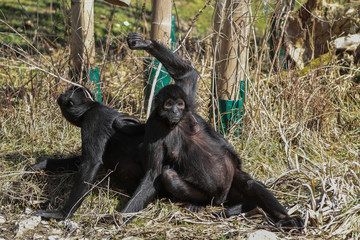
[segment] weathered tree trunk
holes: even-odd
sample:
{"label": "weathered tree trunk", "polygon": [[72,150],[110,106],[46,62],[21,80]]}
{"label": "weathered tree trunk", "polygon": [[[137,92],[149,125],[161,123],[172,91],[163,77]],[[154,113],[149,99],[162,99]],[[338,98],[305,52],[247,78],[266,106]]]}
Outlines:
{"label": "weathered tree trunk", "polygon": [[162,43],[166,45],[170,45],[171,35],[171,25],[172,1],[170,0],[152,0],[152,12],[151,35],[151,39]]}
{"label": "weathered tree trunk", "polygon": [[248,64],[248,43],[249,29],[248,25],[249,19],[249,11],[250,9],[248,0],[242,1],[218,0],[216,2],[214,20],[214,28],[215,34],[213,42],[215,53],[215,84],[213,84],[213,96],[217,96],[217,106],[213,108],[217,120],[216,125],[218,130],[222,133],[229,133],[229,130],[234,127],[235,133],[240,133],[239,128],[243,114],[243,104],[245,100],[245,95]]}
{"label": "weathered tree trunk", "polygon": [[248,26],[249,16],[249,5],[248,1],[240,1],[218,0],[216,4],[214,20],[214,27],[216,32],[214,40],[215,48],[216,65],[215,66],[217,78],[216,82],[217,96],[222,99],[229,100],[235,100],[239,99],[240,85],[240,81],[246,79],[246,73],[248,66],[248,42],[249,30]]}
{"label": "weathered tree trunk", "polygon": [[73,69],[74,77],[78,80],[82,79],[83,70],[87,72],[94,67],[95,63],[95,54],[94,31],[94,0],[71,0],[71,7],[72,19],[71,26],[72,30],[71,39],[71,59],[73,63]]}

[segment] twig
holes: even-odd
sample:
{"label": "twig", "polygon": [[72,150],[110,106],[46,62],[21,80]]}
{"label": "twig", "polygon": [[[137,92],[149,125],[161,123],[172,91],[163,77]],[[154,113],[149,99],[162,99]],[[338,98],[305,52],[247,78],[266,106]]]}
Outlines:
{"label": "twig", "polygon": [[163,64],[159,63],[158,66],[155,76],[153,80],[151,89],[149,98],[148,102],[147,111],[146,119],[148,119],[150,115],[151,111],[152,102],[154,97],[155,89],[155,88],[160,71],[161,71],[162,65]]}

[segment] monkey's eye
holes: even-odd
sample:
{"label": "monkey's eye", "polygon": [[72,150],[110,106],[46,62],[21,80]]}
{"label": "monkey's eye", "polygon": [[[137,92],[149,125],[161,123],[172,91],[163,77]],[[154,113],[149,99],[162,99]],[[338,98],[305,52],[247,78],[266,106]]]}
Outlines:
{"label": "monkey's eye", "polygon": [[70,106],[73,106],[74,104],[72,100],[69,100],[67,104]]}
{"label": "monkey's eye", "polygon": [[172,108],[173,104],[174,104],[172,100],[170,99],[168,99],[164,104],[164,108],[169,109],[167,108]]}
{"label": "monkey's eye", "polygon": [[185,103],[182,99],[178,99],[180,100],[177,100],[177,106],[180,108],[184,108],[185,107]]}

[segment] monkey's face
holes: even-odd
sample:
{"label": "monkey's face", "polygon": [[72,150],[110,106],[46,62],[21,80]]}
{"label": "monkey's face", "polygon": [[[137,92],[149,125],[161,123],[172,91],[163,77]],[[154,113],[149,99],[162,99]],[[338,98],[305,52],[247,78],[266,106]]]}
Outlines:
{"label": "monkey's face", "polygon": [[89,109],[89,106],[94,103],[91,98],[92,96],[89,91],[85,88],[77,87],[72,85],[67,91],[59,96],[57,100],[58,105],[59,105],[63,115],[69,122],[75,125],[80,127],[81,123],[81,118],[84,113]]}
{"label": "monkey's face", "polygon": [[170,124],[171,125],[175,125],[180,121],[184,114],[185,107],[185,103],[183,99],[180,98],[176,99],[175,99],[170,98],[164,101],[163,107],[161,111],[161,115],[162,117],[167,119]]}
{"label": "monkey's face", "polygon": [[168,85],[163,87],[158,93],[155,97],[155,107],[154,112],[162,119],[160,120],[167,124],[172,128],[181,121],[182,117],[190,110],[189,105],[187,100],[187,96],[180,86],[172,84],[173,85]]}

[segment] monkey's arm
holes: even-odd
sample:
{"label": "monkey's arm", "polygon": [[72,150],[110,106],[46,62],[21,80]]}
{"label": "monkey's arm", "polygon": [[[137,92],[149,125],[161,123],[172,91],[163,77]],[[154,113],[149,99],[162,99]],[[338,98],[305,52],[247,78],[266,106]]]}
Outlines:
{"label": "monkey's arm", "polygon": [[52,172],[61,171],[77,171],[80,164],[80,156],[75,156],[77,157],[73,157],[61,159],[47,159],[27,167],[26,172],[22,177],[25,179],[33,172],[39,170],[43,170]]}
{"label": "monkey's arm", "polygon": [[196,97],[198,74],[197,71],[190,65],[184,61],[175,54],[169,49],[163,45],[151,40],[144,39],[140,33],[130,33],[127,39],[128,44],[131,50],[144,50],[159,60],[167,70],[171,77],[175,80],[175,84],[180,86],[188,96],[190,101],[190,102],[194,102]]}
{"label": "monkey's arm", "polygon": [[[156,133],[151,140],[147,139],[146,140],[145,146],[147,146],[147,160],[145,168],[147,169],[146,175],[145,175],[137,189],[125,207],[121,212],[128,213],[137,212],[145,208],[147,204],[154,200],[162,185],[159,177],[161,173],[164,154],[163,144],[162,140],[158,139]],[[147,131],[156,131],[156,128],[151,130],[147,129]],[[149,121],[152,120],[150,116]],[[148,136],[145,137],[148,138]]]}
{"label": "monkey's arm", "polygon": [[148,203],[155,199],[157,192],[155,187],[154,182],[156,178],[153,171],[149,170],[146,174],[144,178],[142,180],[140,184],[127,204],[121,211],[121,212],[126,213],[134,213],[139,211],[145,208]]}
{"label": "monkey's arm", "polygon": [[[72,216],[75,211],[79,208],[82,202],[86,196],[89,192],[92,184],[94,183],[96,175],[99,169],[102,164],[102,157],[105,147],[106,142],[108,137],[104,131],[99,127],[96,132],[88,126],[84,126],[81,133],[82,137],[82,157],[78,172],[75,179],[75,182],[72,188],[70,195],[63,208],[58,210],[41,210],[34,213],[35,216],[40,216],[45,218],[62,219],[68,218]],[[95,138],[94,136],[98,136]]]}
{"label": "monkey's arm", "polygon": [[121,118],[118,118],[114,120],[112,127],[117,131],[119,131],[128,135],[134,136],[135,135],[144,135],[145,133],[145,124],[143,123],[135,123],[127,121]]}

